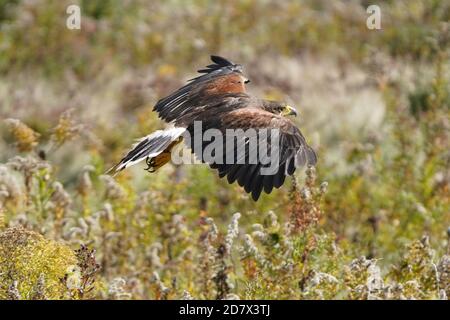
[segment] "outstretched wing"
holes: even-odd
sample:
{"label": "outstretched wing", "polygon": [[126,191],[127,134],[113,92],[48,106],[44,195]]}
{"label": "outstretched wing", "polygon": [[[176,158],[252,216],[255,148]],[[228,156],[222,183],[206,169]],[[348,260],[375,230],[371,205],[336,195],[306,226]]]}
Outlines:
{"label": "outstretched wing", "polygon": [[158,101],[153,110],[158,112],[160,118],[168,122],[174,121],[181,122],[180,119],[189,112],[195,111],[196,108],[201,107],[204,101],[215,95],[231,93],[245,93],[245,85],[248,81],[243,75],[243,69],[241,65],[232,62],[224,58],[217,56],[210,56],[213,63],[202,69],[197,71],[204,74],[190,80],[188,84],[184,86],[170,95]]}
{"label": "outstretched wing", "polygon": [[[315,165],[317,161],[316,153],[307,143],[299,129],[288,119],[263,110],[255,105],[255,101],[250,99],[235,99],[229,98],[224,100],[225,104],[238,102],[245,105],[209,109],[195,120],[201,120],[203,131],[213,128],[219,129],[224,135],[222,150],[222,160],[211,162],[205,161],[203,152],[210,142],[203,142],[201,152],[192,145],[195,154],[214,169],[218,170],[219,176],[226,177],[229,183],[237,182],[247,193],[251,193],[252,197],[255,201],[259,198],[262,191],[269,193],[275,188],[282,186],[287,175],[292,175],[296,169],[308,165]],[[226,129],[242,129],[245,133],[235,137],[233,132],[234,148],[228,148],[226,139],[230,138],[230,132]],[[257,134],[257,145],[251,143],[251,138],[248,134],[250,128]],[[193,138],[193,127],[189,126],[188,130]],[[275,170],[267,170],[275,163]],[[244,147],[244,151],[239,153],[238,149]],[[275,139],[274,133],[278,134],[278,139]],[[261,144],[266,144],[261,150]],[[260,153],[263,149],[266,153]],[[255,151],[257,154],[255,163]],[[212,114],[207,111],[211,109]]]}

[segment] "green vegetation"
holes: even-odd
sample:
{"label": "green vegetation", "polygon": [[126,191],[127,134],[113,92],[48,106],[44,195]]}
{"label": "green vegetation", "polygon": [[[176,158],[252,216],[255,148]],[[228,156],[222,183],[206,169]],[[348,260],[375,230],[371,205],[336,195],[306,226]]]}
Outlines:
{"label": "green vegetation", "polygon": [[[448,299],[450,293],[450,4],[445,1],[382,1],[382,31],[366,29],[366,1],[266,1],[242,0],[224,3],[206,0],[178,1],[81,1],[82,30],[67,30],[65,7],[75,1],[0,1],[0,299]],[[280,189],[254,203],[237,185],[229,185],[206,166],[166,166],[155,174],[146,174],[140,165],[113,178],[104,174],[137,138],[163,126],[151,109],[156,101],[192,77],[195,70],[208,64],[209,54],[220,54],[244,65],[251,81],[249,91],[263,97],[287,100],[300,110],[299,126],[319,155],[318,167],[299,172]]]}
{"label": "green vegetation", "polygon": [[31,299],[40,299],[44,298],[53,299],[63,298],[66,293],[66,287],[62,285],[62,280],[67,275],[71,275],[76,269],[76,259],[74,253],[69,247],[61,245],[45,239],[40,235],[32,231],[20,228],[14,227],[8,229],[0,234],[0,278],[2,286],[0,290],[0,297],[3,299],[8,298],[18,299],[22,298]]}

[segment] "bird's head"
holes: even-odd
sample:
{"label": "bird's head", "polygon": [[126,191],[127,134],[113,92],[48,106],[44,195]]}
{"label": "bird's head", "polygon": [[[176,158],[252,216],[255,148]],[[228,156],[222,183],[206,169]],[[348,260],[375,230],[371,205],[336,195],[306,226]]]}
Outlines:
{"label": "bird's head", "polygon": [[283,116],[297,116],[298,114],[297,110],[293,107],[284,102],[274,101],[264,101],[263,106],[265,110],[274,114],[280,115]]}

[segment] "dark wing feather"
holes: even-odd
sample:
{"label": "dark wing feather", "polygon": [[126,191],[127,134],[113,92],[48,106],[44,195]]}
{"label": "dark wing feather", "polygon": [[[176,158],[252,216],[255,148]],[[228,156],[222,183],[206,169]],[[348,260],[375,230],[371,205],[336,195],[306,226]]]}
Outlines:
{"label": "dark wing feather", "polygon": [[[236,150],[233,164],[226,163],[225,154],[222,163],[210,163],[210,167],[217,170],[221,178],[226,176],[229,183],[237,182],[247,193],[251,193],[253,200],[258,200],[262,191],[269,193],[275,188],[279,188],[284,183],[286,176],[293,174],[297,168],[307,165],[315,165],[317,161],[316,154],[308,144],[298,128],[288,119],[268,112],[255,106],[255,100],[245,99],[241,96],[233,97],[229,96],[216,103],[214,107],[207,105],[196,120],[202,121],[203,129],[214,128],[221,130],[226,135],[226,129],[240,129],[244,130],[251,129],[278,129],[280,134],[278,153],[279,165],[272,175],[261,175],[261,169],[265,166],[261,161],[255,164],[249,162],[249,155],[254,151],[248,147],[245,151],[245,163],[237,164]],[[210,142],[204,142],[202,150],[207,146]],[[188,131],[193,134],[192,127],[188,127]],[[226,146],[224,141],[223,148],[227,153]],[[258,143],[266,142],[260,139]],[[270,154],[270,150],[268,150],[267,158]]]}
{"label": "dark wing feather", "polygon": [[159,113],[160,118],[168,122],[175,121],[179,124],[184,122],[182,118],[203,105],[212,95],[245,92],[245,79],[243,76],[243,69],[241,65],[233,63],[224,58],[217,56],[210,56],[214,64],[209,65],[204,69],[198,70],[202,75],[192,79],[184,86],[168,96],[159,100],[153,110]]}
{"label": "dark wing feather", "polygon": [[[203,73],[210,73],[213,71],[226,67],[228,67],[235,70],[239,72],[242,72],[242,66],[241,66],[230,61],[222,57],[213,55],[212,54],[211,59],[214,63],[207,66],[206,69],[201,69],[196,72]],[[189,80],[191,81],[195,80],[201,77],[200,75],[199,77]]]}

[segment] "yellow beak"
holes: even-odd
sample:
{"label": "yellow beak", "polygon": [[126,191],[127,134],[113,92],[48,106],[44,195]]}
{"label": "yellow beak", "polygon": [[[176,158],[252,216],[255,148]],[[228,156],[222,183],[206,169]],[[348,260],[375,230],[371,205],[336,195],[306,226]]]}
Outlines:
{"label": "yellow beak", "polygon": [[292,116],[290,115],[297,116],[298,114],[298,113],[296,109],[289,105],[286,105],[286,106],[282,113],[284,117],[285,116]]}

